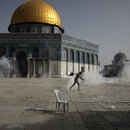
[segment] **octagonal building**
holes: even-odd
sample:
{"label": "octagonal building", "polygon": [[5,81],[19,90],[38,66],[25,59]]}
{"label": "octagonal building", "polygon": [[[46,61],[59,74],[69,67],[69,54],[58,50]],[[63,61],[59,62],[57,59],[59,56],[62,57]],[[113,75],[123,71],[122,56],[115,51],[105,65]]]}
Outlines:
{"label": "octagonal building", "polygon": [[98,45],[89,42],[81,39],[64,34],[64,30],[61,19],[57,11],[51,5],[46,2],[42,0],[27,0],[18,7],[14,12],[12,16],[10,24],[8,28],[9,33],[0,33],[0,57],[6,56],[11,63],[13,69],[9,69],[4,76],[13,77],[64,77],[72,72],[76,73],[80,71],[86,72],[99,69],[98,52],[99,52]]}

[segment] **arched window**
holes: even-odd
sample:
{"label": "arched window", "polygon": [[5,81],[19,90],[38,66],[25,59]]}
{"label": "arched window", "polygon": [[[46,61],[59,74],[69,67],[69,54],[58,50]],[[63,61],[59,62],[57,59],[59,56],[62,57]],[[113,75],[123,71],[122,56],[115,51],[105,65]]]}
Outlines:
{"label": "arched window", "polygon": [[90,64],[90,57],[88,52],[86,57],[87,59],[86,60],[87,64]]}
{"label": "arched window", "polygon": [[64,48],[63,53],[63,58],[66,62],[68,59],[68,52],[66,48]]}
{"label": "arched window", "polygon": [[63,58],[66,63],[65,66],[66,71],[65,69],[66,72],[66,75],[68,75],[68,50],[65,48],[64,47],[63,54]]}
{"label": "arched window", "polygon": [[95,55],[96,59],[96,63],[98,66],[98,55]]}
{"label": "arched window", "polygon": [[6,55],[6,49],[3,47],[1,47],[0,50],[0,55],[1,57],[5,55]]}
{"label": "arched window", "polygon": [[49,56],[49,49],[47,47],[43,47],[43,55],[42,53],[43,57],[43,58],[47,58],[48,60]]}
{"label": "arched window", "polygon": [[72,49],[70,52],[70,61],[74,62],[74,51]]}
{"label": "arched window", "polygon": [[91,62],[94,66],[94,54],[91,54],[91,61],[93,62]]}
{"label": "arched window", "polygon": [[39,51],[37,47],[34,47],[33,50],[33,57],[39,57]]}
{"label": "arched window", "polygon": [[81,63],[85,64],[85,55],[83,51],[81,54]]}
{"label": "arched window", "polygon": [[15,48],[14,47],[10,47],[10,52],[9,56],[12,57],[13,57],[13,53],[15,52]]}
{"label": "arched window", "polygon": [[74,51],[72,49],[70,52],[70,60],[72,63],[72,68],[71,72],[74,72]]}
{"label": "arched window", "polygon": [[53,56],[51,56],[53,60],[57,60],[58,56],[58,51],[56,47],[53,47],[51,50],[51,55]]}
{"label": "arched window", "polygon": [[80,62],[80,55],[78,50],[76,53],[76,60],[79,64]]}

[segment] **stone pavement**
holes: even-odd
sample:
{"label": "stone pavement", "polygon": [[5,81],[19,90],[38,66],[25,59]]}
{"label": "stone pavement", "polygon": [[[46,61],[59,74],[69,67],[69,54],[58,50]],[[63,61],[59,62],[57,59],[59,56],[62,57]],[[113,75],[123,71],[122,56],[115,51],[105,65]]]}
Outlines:
{"label": "stone pavement", "polygon": [[[96,85],[90,84],[81,87],[81,91],[77,91],[77,89],[73,89],[70,91],[65,89],[64,85],[65,86],[69,80],[65,79],[41,79],[43,78],[35,79],[26,79],[22,78],[10,79],[1,78],[0,81],[0,130],[130,130],[130,83],[105,83]],[[64,98],[69,101],[69,113],[55,112],[55,96],[53,92],[54,89],[60,89],[62,93]],[[26,108],[31,108],[27,111]]]}

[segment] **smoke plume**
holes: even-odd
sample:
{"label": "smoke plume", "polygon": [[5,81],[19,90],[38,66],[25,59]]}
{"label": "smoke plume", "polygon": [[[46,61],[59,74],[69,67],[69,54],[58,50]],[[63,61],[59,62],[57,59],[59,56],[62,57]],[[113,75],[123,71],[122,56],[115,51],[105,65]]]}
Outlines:
{"label": "smoke plume", "polygon": [[9,58],[6,58],[4,55],[0,60],[0,77],[5,77],[9,74],[7,73],[12,70],[11,62],[7,59]]}
{"label": "smoke plume", "polygon": [[[86,86],[90,84],[98,85],[106,83],[117,83],[117,84],[125,82],[130,82],[130,65],[129,65],[125,66],[125,67],[121,75],[122,76],[116,77],[107,77],[107,78],[102,76],[99,72],[100,71],[95,71],[87,72],[83,73],[83,77],[84,79],[83,81],[79,79],[80,86]],[[73,76],[68,76],[67,79],[68,77],[68,82],[66,86],[65,85],[65,89],[66,89],[70,90],[69,89],[74,82],[75,75]],[[77,89],[77,84],[72,88],[73,89]]]}
{"label": "smoke plume", "polygon": [[130,82],[130,65],[126,65],[121,75],[121,78],[120,78],[122,82]]}

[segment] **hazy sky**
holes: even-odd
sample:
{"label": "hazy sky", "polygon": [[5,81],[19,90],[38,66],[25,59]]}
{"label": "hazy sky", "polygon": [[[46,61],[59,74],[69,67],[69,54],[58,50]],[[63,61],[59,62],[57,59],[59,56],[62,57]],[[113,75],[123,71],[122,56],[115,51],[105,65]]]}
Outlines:
{"label": "hazy sky", "polygon": [[[58,12],[62,20],[62,23],[66,34],[73,36],[95,43],[99,45],[99,51],[100,61],[102,65],[111,63],[112,60],[114,55],[120,50],[126,54],[129,60],[130,58],[130,0],[44,0],[47,2],[51,4]],[[3,33],[8,32],[7,28],[10,23],[11,17],[15,9],[22,3],[27,0],[0,0],[0,33]]]}

